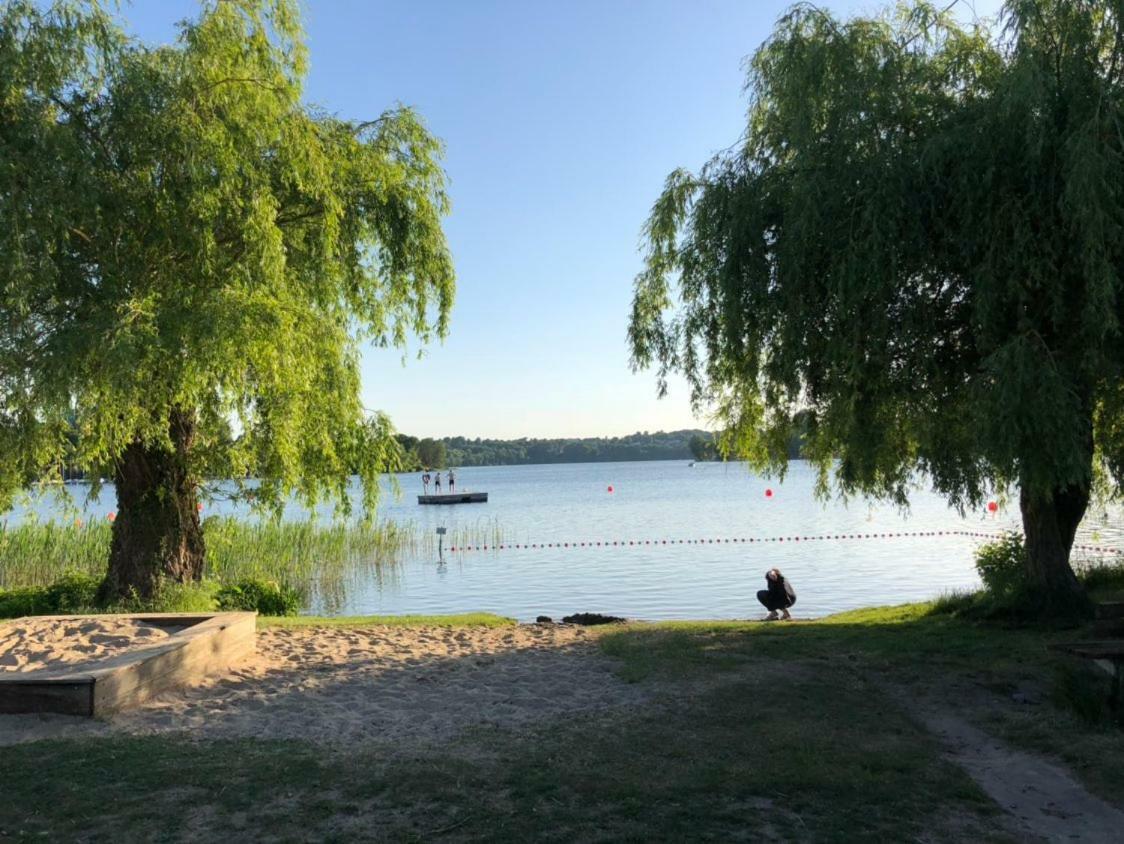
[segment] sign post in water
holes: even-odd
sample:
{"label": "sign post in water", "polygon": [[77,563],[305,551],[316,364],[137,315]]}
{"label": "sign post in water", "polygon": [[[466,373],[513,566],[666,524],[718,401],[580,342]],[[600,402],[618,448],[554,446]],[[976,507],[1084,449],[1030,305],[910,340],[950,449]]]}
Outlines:
{"label": "sign post in water", "polygon": [[436,528],[436,533],[438,537],[439,547],[439,562],[443,562],[443,538],[446,534],[447,530],[444,526]]}

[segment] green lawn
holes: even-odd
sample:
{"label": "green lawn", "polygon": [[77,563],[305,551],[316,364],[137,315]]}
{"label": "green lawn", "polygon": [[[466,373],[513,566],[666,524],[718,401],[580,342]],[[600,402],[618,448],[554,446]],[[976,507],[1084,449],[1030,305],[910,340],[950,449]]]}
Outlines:
{"label": "green lawn", "polygon": [[[618,659],[621,678],[650,690],[652,703],[638,709],[574,717],[519,733],[482,727],[446,745],[363,746],[331,751],[296,742],[210,742],[168,737],[109,738],[40,742],[0,750],[0,838],[202,840],[240,835],[282,840],[543,840],[547,841],[752,840],[1009,840],[997,809],[964,773],[947,761],[933,738],[909,716],[908,697],[918,690],[956,707],[957,713],[1016,744],[1065,759],[1090,789],[1116,801],[1124,791],[1124,733],[1086,705],[1097,690],[1075,682],[1066,663],[1046,653],[1046,642],[1076,634],[977,626],[915,605],[850,613],[813,623],[771,624],[709,622],[638,625],[599,631],[602,648]],[[283,624],[323,624],[325,620],[284,619]],[[365,618],[353,623],[388,623],[386,618]],[[464,616],[443,623],[468,623]]]}
{"label": "green lawn", "polygon": [[257,619],[258,629],[273,628],[342,627],[393,626],[440,626],[461,627],[468,626],[499,627],[515,625],[516,621],[510,618],[489,613],[467,613],[452,615],[401,615],[339,616],[262,616]]}

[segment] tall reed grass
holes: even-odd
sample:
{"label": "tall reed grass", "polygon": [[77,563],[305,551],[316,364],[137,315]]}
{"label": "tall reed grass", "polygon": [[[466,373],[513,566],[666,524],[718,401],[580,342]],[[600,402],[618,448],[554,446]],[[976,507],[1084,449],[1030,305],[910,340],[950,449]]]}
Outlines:
{"label": "tall reed grass", "polygon": [[[329,614],[338,613],[357,588],[384,587],[397,581],[400,563],[405,559],[438,559],[436,535],[411,523],[401,524],[388,521],[370,525],[313,522],[250,522],[212,516],[203,523],[206,546],[205,578],[227,585],[250,579],[277,581],[298,589],[305,598],[305,606]],[[110,524],[76,522],[28,523],[10,527],[0,523],[0,589],[48,586],[70,571],[98,577],[104,573],[111,539]],[[485,520],[474,526],[455,529],[445,538],[445,546],[502,545],[503,533],[497,521]]]}

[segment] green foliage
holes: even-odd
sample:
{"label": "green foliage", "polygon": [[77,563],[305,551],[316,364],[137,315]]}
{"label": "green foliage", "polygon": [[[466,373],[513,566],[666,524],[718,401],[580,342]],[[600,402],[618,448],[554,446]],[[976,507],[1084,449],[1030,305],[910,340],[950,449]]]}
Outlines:
{"label": "green foliage", "polygon": [[46,587],[26,587],[9,590],[0,590],[0,618],[10,618],[31,615],[58,614],[78,614],[96,611],[96,595],[101,579],[78,572],[67,572]]}
{"label": "green foliage", "polygon": [[8,590],[0,589],[0,618],[16,618],[20,617],[47,614],[51,612],[48,606],[44,587],[25,587]]}
{"label": "green foliage", "polygon": [[690,439],[688,444],[692,457],[697,461],[717,460],[717,450],[712,436],[699,434],[695,434]]}
{"label": "green foliage", "polygon": [[135,596],[125,600],[99,606],[93,611],[111,613],[168,612],[182,612],[205,613],[214,612],[218,607],[216,595],[221,587],[218,582],[206,579],[199,582],[185,583],[163,582],[157,593],[146,600]]}
{"label": "green foliage", "polygon": [[44,589],[44,599],[51,612],[65,614],[82,613],[95,605],[100,578],[77,572],[69,572]]}
{"label": "green foliage", "polygon": [[491,628],[515,626],[519,623],[514,619],[489,613],[467,613],[452,615],[400,615],[378,616],[307,616],[269,617],[258,620],[258,628],[266,628],[277,627],[289,629],[304,627],[357,628],[376,626],[412,627],[419,626],[464,627],[487,627]]}
{"label": "green foliage", "polygon": [[422,468],[435,469],[444,468],[447,464],[446,446],[444,442],[430,438],[424,438],[417,443],[417,455]]}
{"label": "green foliage", "polygon": [[798,410],[808,413],[805,452],[820,468],[821,486],[905,501],[918,468],[957,505],[979,505],[991,489],[1016,483],[1033,497],[1089,488],[1095,443],[1118,484],[1124,473],[1124,84],[1124,22],[1119,4],[1092,0],[1012,0],[1000,33],[958,25],[952,13],[927,2],[903,4],[881,17],[838,20],[813,4],[795,5],[752,59],[747,86],[752,100],[744,140],[696,173],[671,173],[646,225],[647,265],[636,281],[629,335],[635,366],[685,374],[695,403],[716,410],[729,450],[763,467],[784,469],[787,435]]}
{"label": "green foliage", "polygon": [[975,555],[976,568],[985,587],[995,597],[1002,600],[1014,598],[1027,588],[1026,567],[1026,551],[1021,534],[1007,531],[1000,539],[980,546]]}
{"label": "green foliage", "polygon": [[[696,430],[681,430],[668,432],[639,432],[621,437],[601,438],[567,438],[549,439],[523,438],[515,440],[473,439],[460,436],[448,437],[436,442],[446,448],[444,465],[460,467],[465,466],[572,463],[581,462],[620,462],[650,460],[673,460],[692,459],[690,441],[693,436],[712,437],[708,432]],[[419,456],[414,462],[417,468],[428,465]]]}
{"label": "green foliage", "polygon": [[91,575],[103,573],[110,540],[110,526],[106,523],[84,524],[80,526],[74,523],[60,524],[53,522],[39,523],[31,522],[12,527],[5,525],[0,526],[0,587],[25,586],[46,586],[69,570]]}
{"label": "green foliage", "polygon": [[222,587],[215,596],[219,607],[225,610],[235,610],[256,611],[263,615],[276,616],[296,615],[304,602],[300,592],[286,585],[273,582],[253,579]]}
{"label": "green foliage", "polygon": [[210,0],[196,19],[183,22],[175,43],[156,47],[130,40],[100,2],[8,0],[0,8],[0,350],[0,510],[21,487],[59,477],[65,467],[93,478],[112,477],[119,458],[130,444],[171,452],[170,418],[184,413],[193,430],[175,453],[192,479],[261,477],[253,502],[276,510],[295,493],[309,503],[328,498],[347,510],[348,475],[359,474],[366,509],[374,506],[379,473],[397,468],[401,453],[386,417],[366,412],[359,400],[360,345],[403,346],[411,333],[424,342],[446,333],[455,279],[440,221],[448,210],[440,143],[409,108],[397,107],[372,120],[353,121],[326,113],[302,101],[307,55],[295,0]]}
{"label": "green foliage", "polygon": [[1064,663],[1056,667],[1051,693],[1054,704],[1059,708],[1071,711],[1087,725],[1096,726],[1112,724],[1116,719],[1110,705],[1111,695],[1111,678],[1100,671],[1087,665],[1077,665],[1070,663]]}
{"label": "green foliage", "polygon": [[1079,576],[1086,587],[1095,597],[1099,594],[1106,597],[1119,596],[1124,596],[1124,562],[1117,560],[1110,563],[1103,562],[1099,564],[1086,566],[1079,570]]}
{"label": "green foliage", "polygon": [[[289,583],[330,612],[340,607],[346,598],[346,588],[358,572],[371,573],[377,578],[390,575],[403,552],[430,551],[431,533],[420,536],[414,526],[391,523],[319,524],[312,522],[247,522],[213,517],[205,522],[208,540],[203,584],[178,584],[165,580],[154,597],[145,601],[131,599],[119,604],[125,611],[213,610],[213,594],[208,598],[209,581],[228,585],[248,578]],[[108,524],[76,525],[51,522],[0,528],[0,588],[48,587],[69,571],[77,571],[92,579],[102,576],[110,540]],[[491,545],[499,528],[490,525],[457,536],[458,543]]]}

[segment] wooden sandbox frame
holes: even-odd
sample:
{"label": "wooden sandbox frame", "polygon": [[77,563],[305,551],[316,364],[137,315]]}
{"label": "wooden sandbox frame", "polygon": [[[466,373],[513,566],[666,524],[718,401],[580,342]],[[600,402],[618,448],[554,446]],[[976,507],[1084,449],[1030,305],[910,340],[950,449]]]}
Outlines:
{"label": "wooden sandbox frame", "polygon": [[[0,714],[53,713],[93,717],[101,717],[134,706],[159,693],[197,681],[207,675],[224,671],[237,661],[253,652],[255,646],[256,612],[222,612],[218,613],[143,613],[114,616],[161,626],[184,627],[180,631],[156,642],[147,643],[111,657],[64,668],[25,672],[0,672]],[[34,618],[57,621],[94,620],[107,616],[39,616]]]}

